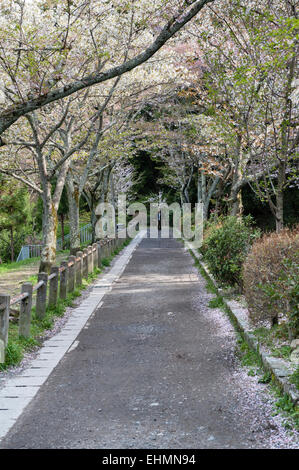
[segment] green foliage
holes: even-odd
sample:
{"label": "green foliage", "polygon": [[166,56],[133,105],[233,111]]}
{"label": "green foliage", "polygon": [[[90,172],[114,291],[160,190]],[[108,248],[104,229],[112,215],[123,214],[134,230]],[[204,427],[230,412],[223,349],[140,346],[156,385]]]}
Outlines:
{"label": "green foliage", "polygon": [[281,357],[285,359],[288,359],[292,351],[290,347],[290,346],[285,345],[277,348],[273,348],[271,354],[275,357]]}
{"label": "green foliage", "polygon": [[297,368],[293,374],[292,374],[290,378],[290,382],[294,384],[299,391],[299,366],[297,366]]}
{"label": "green foliage", "polygon": [[239,348],[239,355],[242,365],[247,367],[256,368],[261,365],[261,361],[257,353],[251,349],[248,345],[243,339],[244,338],[239,338],[238,342]]}
{"label": "green foliage", "polygon": [[275,403],[276,411],[277,412],[273,414],[282,413],[286,418],[285,422],[284,420],[284,425],[286,429],[293,429],[293,425],[298,431],[299,427],[299,413],[298,406],[295,406],[291,399],[287,394],[282,394],[279,398]]}
{"label": "green foliage", "polygon": [[0,256],[3,261],[14,260],[15,254],[20,248],[24,241],[24,238],[32,231],[31,222],[31,214],[29,193],[26,187],[19,186],[14,180],[7,179],[0,175],[0,184],[1,188],[0,197],[0,205],[1,209],[0,216]]}
{"label": "green foliage", "polygon": [[5,179],[3,176],[0,176],[1,191],[0,196],[1,213],[0,214],[0,227],[3,229],[18,228],[24,224],[24,217],[28,223],[30,217],[29,194],[26,188],[21,186],[17,185],[15,181]]}
{"label": "green foliage", "polygon": [[289,345],[284,344],[288,339],[288,326],[286,322],[281,322],[283,323],[273,325],[271,328],[261,327],[254,330],[253,333],[258,340],[259,344],[267,348],[270,352],[272,356],[277,357],[288,359],[291,353],[291,349]]}
{"label": "green foliage", "polygon": [[[290,397],[286,394],[282,392],[272,379],[272,375],[270,371],[265,371],[261,360],[257,353],[251,349],[243,339],[243,338],[239,336],[238,343],[239,348],[238,352],[242,365],[250,368],[247,374],[251,376],[260,375],[258,382],[264,384],[271,384],[271,390],[277,398],[273,415],[281,414],[284,418],[284,426],[288,429],[292,430],[293,428],[298,429],[299,427],[299,415],[298,406],[294,405]],[[298,374],[294,380],[298,382]]]}
{"label": "green foliage", "polygon": [[272,375],[271,372],[268,371],[266,372],[262,375],[263,376],[259,378],[258,382],[261,383],[266,384],[270,383],[272,379]]}
{"label": "green foliage", "polygon": [[161,153],[161,149],[156,148],[152,148],[148,150],[144,150],[138,149],[135,154],[131,155],[129,159],[130,164],[133,166],[134,170],[133,183],[128,196],[132,198],[136,199],[136,194],[141,203],[153,195],[157,195],[161,189],[167,201],[173,202],[175,193],[172,187],[162,182],[163,176],[166,170],[166,167],[164,163],[158,155]]}
{"label": "green foliage", "polygon": [[209,304],[209,308],[223,308],[224,304],[223,298],[220,296],[218,296],[210,300]]}
{"label": "green foliage", "polygon": [[260,234],[258,230],[253,230],[252,226],[252,218],[248,216],[242,219],[233,216],[223,219],[218,219],[208,224],[207,231],[207,235],[204,240],[201,250],[205,261],[206,261],[211,272],[217,280],[226,285],[234,286],[235,285],[242,286],[242,265],[252,243]]}
{"label": "green foliage", "polygon": [[0,371],[17,364],[22,360],[23,354],[22,348],[18,342],[15,342],[10,339],[9,340],[6,348],[5,357],[5,364],[0,364]]}
{"label": "green foliage", "polygon": [[101,259],[101,264],[106,267],[110,265],[110,259],[106,258],[102,258],[104,259]]}

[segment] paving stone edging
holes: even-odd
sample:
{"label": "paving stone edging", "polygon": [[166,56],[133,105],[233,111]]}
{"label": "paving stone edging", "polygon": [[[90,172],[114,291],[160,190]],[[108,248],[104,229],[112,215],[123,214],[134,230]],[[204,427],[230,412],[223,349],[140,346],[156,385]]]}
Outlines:
{"label": "paving stone edging", "polygon": [[[223,300],[228,309],[235,324],[245,340],[250,347],[252,349],[258,354],[266,370],[270,372],[276,382],[284,392],[288,394],[295,405],[299,405],[299,394],[295,386],[289,380],[290,376],[294,371],[285,360],[271,356],[271,355],[261,349],[258,341],[254,335],[248,321],[248,310],[235,300],[229,301],[223,298]],[[198,261],[205,272],[212,282],[217,292],[221,294],[219,291],[219,287],[215,279],[202,259],[201,255],[189,245],[190,250]]]}

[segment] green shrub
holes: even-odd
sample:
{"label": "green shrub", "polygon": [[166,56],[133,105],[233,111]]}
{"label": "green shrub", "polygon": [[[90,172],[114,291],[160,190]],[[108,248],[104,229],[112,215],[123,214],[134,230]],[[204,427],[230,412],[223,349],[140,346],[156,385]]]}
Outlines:
{"label": "green shrub", "polygon": [[20,362],[22,360],[23,354],[22,348],[18,342],[14,342],[10,340],[9,340],[6,348],[5,359],[5,366],[4,364],[0,364],[0,371],[5,369],[6,367],[10,366],[14,366]]}
{"label": "green shrub", "polygon": [[223,219],[219,219],[211,223],[207,226],[203,244],[200,250],[211,272],[217,280],[224,284],[232,286],[238,285],[242,288],[242,266],[248,252],[252,243],[260,234],[259,230],[252,229],[252,218],[249,216],[241,219],[241,218],[230,216]]}
{"label": "green shrub", "polygon": [[295,371],[291,376],[290,378],[290,382],[294,384],[299,391],[299,367],[298,365]]}
{"label": "green shrub", "polygon": [[251,250],[244,264],[243,272],[244,286],[244,290],[251,318],[255,324],[264,321],[274,324],[278,322],[278,315],[281,313],[285,316],[288,326],[290,338],[295,337],[299,334],[299,225],[292,230],[287,228],[279,233],[273,233],[265,235],[253,245]]}

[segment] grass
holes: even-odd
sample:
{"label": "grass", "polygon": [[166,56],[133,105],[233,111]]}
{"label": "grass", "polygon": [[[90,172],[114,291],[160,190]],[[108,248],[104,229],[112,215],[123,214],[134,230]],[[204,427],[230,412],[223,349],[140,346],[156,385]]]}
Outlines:
{"label": "grass", "polygon": [[287,394],[281,392],[280,388],[272,384],[272,391],[274,395],[275,395],[277,399],[275,403],[275,411],[273,412],[273,416],[280,414],[284,417],[283,424],[286,429],[291,430],[295,429],[299,432],[299,406],[295,406]]}
{"label": "grass", "polygon": [[225,304],[224,303],[223,298],[221,296],[217,295],[218,296],[210,300],[209,304],[209,308],[223,308]]}
{"label": "grass", "polygon": [[15,262],[7,263],[0,264],[0,275],[10,271],[18,270],[23,266],[29,266],[39,262],[40,258],[38,257],[34,257],[36,258],[32,258],[24,260],[19,262]]}
{"label": "grass", "polygon": [[[5,263],[0,264],[0,275],[4,274],[11,271],[17,271],[24,266],[29,266],[40,263],[40,257],[34,257],[29,259],[28,259],[17,262],[13,262]],[[58,254],[68,254],[70,250],[61,250],[56,253]]]}
{"label": "grass", "polygon": [[[249,376],[259,376],[258,382],[264,384],[269,384],[270,388],[270,391],[275,398],[273,416],[280,414],[283,418],[283,424],[286,429],[299,431],[299,407],[295,405],[287,394],[282,392],[281,388],[276,383],[270,371],[265,371],[259,355],[251,349],[241,336],[238,337],[238,355],[241,361],[242,366],[249,368],[248,373]],[[298,370],[293,374],[294,380],[299,386],[299,372]]]}
{"label": "grass", "polygon": [[28,276],[27,282],[31,282],[33,285],[37,283],[38,280],[38,276],[37,275],[33,275],[29,277]]}
{"label": "grass", "polygon": [[101,264],[106,267],[110,265],[110,258],[104,258],[101,260]]}
{"label": "grass", "polygon": [[248,367],[248,376],[260,376],[259,383],[269,383],[272,378],[271,373],[269,378],[269,373],[264,371],[262,362],[257,352],[251,349],[244,339],[242,335],[238,334],[237,343],[238,346],[237,350],[237,354],[243,367]]}
{"label": "grass", "polygon": [[261,383],[266,384],[271,382],[272,380],[272,376],[271,372],[267,371],[259,378],[258,382]]}
{"label": "grass", "polygon": [[[83,279],[81,287],[76,287],[72,293],[68,293],[66,300],[59,299],[55,307],[47,308],[43,319],[38,319],[36,315],[35,307],[32,308],[32,315],[30,337],[28,338],[19,337],[18,332],[18,324],[10,322],[9,327],[8,342],[5,354],[5,363],[0,364],[0,371],[3,371],[13,366],[17,366],[23,359],[25,353],[32,351],[39,347],[41,344],[46,331],[52,329],[55,321],[58,317],[62,317],[67,307],[72,306],[74,299],[80,296],[82,291],[103,271],[97,267],[93,273],[88,276],[88,279]],[[130,240],[126,240],[121,247],[117,248],[111,255],[110,257],[102,260],[102,267],[109,266],[114,256],[120,252],[124,247],[130,243]],[[37,276],[33,276],[30,278],[31,282],[36,281]]]}
{"label": "grass", "polygon": [[272,326],[271,328],[262,327],[255,329],[253,333],[258,340],[260,344],[267,348],[271,353],[272,356],[281,358],[288,359],[292,351],[291,346],[283,344],[281,345],[278,343],[288,341],[288,331],[286,323],[280,323],[282,324]]}
{"label": "grass", "polygon": [[218,292],[214,284],[211,279],[206,272],[199,261],[194,255],[191,249],[189,251],[194,260],[194,263],[197,268],[206,281],[206,288],[208,292],[218,295]]}
{"label": "grass", "polygon": [[239,336],[238,341],[238,355],[240,359],[243,366],[252,367],[261,367],[261,361],[258,355],[255,351],[251,349],[241,336]]}
{"label": "grass", "polygon": [[288,359],[289,358],[292,351],[291,347],[286,345],[280,347],[274,348],[271,349],[271,355],[275,357],[279,357],[281,358]]}
{"label": "grass", "polygon": [[296,387],[298,391],[299,389],[299,366],[297,366],[297,368],[293,374],[292,374],[290,378],[290,382],[293,383]]}
{"label": "grass", "polygon": [[[87,212],[80,214],[80,228],[81,228],[90,223],[90,214]],[[65,236],[69,234],[70,230],[70,225],[68,220],[67,219],[64,223],[64,234]],[[61,238],[62,232],[61,227],[61,223],[60,218],[59,216],[59,221],[57,229],[57,238]]]}

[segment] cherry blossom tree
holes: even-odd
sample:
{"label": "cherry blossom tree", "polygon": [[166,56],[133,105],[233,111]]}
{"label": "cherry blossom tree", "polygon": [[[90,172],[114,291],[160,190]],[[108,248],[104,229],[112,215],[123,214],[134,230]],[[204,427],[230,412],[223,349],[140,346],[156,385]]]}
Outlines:
{"label": "cherry blossom tree", "polygon": [[[93,85],[115,78],[133,70],[150,59],[177,33],[208,4],[216,0],[160,0],[153,2],[146,0],[131,1],[119,0],[116,8],[112,0],[104,2],[97,0],[41,0],[37,2],[29,0],[5,0],[1,2],[0,19],[0,87],[1,91],[0,124],[0,135],[22,116]],[[0,144],[5,144],[5,139],[2,135]]]}
{"label": "cherry blossom tree", "polygon": [[[43,248],[41,256],[40,271],[48,271],[56,258],[56,241],[58,220],[57,215],[59,205],[71,161],[86,144],[98,138],[94,132],[99,118],[99,110],[94,111],[93,116],[86,114],[86,120],[81,120],[82,108],[87,98],[86,94],[81,97],[72,98],[67,102],[63,102],[45,107],[43,111],[27,114],[23,127],[15,132],[15,138],[2,150],[1,166],[0,171],[21,181],[41,196],[43,204]],[[12,168],[10,154],[14,157],[14,166]],[[9,148],[10,153],[6,152]]]}
{"label": "cherry blossom tree", "polygon": [[[128,75],[124,77],[117,77],[110,87],[108,85],[94,87],[89,99],[91,107],[96,107],[100,118],[95,140],[94,140],[90,149],[87,144],[78,155],[78,158],[72,159],[66,181],[69,209],[71,252],[75,253],[80,248],[79,221],[79,202],[90,175],[93,174],[93,184],[97,189],[94,193],[91,213],[96,201],[101,199],[100,193],[101,187],[105,195],[107,191],[104,182],[113,181],[114,168],[118,159],[125,156],[121,151],[122,141],[126,147],[129,138],[135,131],[132,123],[139,112],[147,103],[162,100],[187,78],[182,70],[174,69],[173,64],[175,56],[173,51],[164,50],[159,56],[164,60],[146,64],[143,70],[137,70],[134,75]],[[97,185],[96,176],[100,179],[104,177],[102,184]],[[94,228],[95,219],[92,215],[92,224]],[[97,169],[104,166],[103,173]],[[107,152],[107,142],[109,142],[109,152]],[[106,133],[110,134],[106,139]],[[87,194],[85,190],[85,199]]]}
{"label": "cherry blossom tree", "polygon": [[199,39],[200,49],[197,59],[201,61],[202,65],[198,89],[208,113],[213,116],[222,130],[232,164],[230,197],[232,214],[242,213],[241,188],[250,182],[262,201],[268,202],[276,221],[277,231],[283,226],[283,194],[286,187],[295,177],[296,159],[296,151],[298,147],[298,134],[296,127],[298,112],[292,104],[292,96],[296,97],[295,89],[296,65],[298,61],[298,21],[295,1],[271,1],[264,5],[257,1],[245,2],[229,2],[223,1],[209,7],[203,14],[203,22],[195,22],[191,27],[191,34]]}

